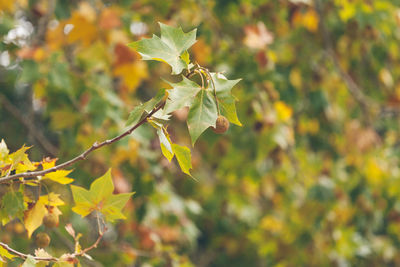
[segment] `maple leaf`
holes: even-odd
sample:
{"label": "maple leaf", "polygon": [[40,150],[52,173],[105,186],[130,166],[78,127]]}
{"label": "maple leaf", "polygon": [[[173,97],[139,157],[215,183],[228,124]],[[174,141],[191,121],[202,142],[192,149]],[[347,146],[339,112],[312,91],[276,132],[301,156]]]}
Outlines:
{"label": "maple leaf", "polygon": [[129,199],[134,193],[113,194],[114,186],[111,176],[111,170],[108,170],[103,176],[95,180],[91,185],[89,191],[79,186],[70,185],[75,203],[75,206],[71,209],[76,213],[84,217],[94,211],[100,212],[104,215],[106,220],[112,222],[118,219],[124,219],[126,218],[121,211]]}
{"label": "maple leaf", "polygon": [[196,41],[196,29],[195,29],[185,34],[181,28],[176,28],[160,23],[159,22],[161,31],[161,38],[155,35],[150,39],[143,39],[139,41],[131,43],[128,45],[136,50],[141,55],[143,60],[155,60],[164,62],[168,64],[172,67],[172,74],[177,74],[181,73],[183,69],[187,68],[188,64],[188,60],[187,53],[183,53],[192,46]]}

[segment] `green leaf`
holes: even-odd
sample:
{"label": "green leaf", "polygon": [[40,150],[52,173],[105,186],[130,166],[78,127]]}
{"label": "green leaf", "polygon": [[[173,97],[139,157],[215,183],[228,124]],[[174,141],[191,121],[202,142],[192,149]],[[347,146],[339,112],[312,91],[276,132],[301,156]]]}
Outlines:
{"label": "green leaf", "polygon": [[11,219],[15,217],[15,216],[21,219],[21,221],[23,217],[23,213],[26,207],[25,207],[24,203],[23,194],[20,192],[11,192],[11,191],[6,193],[3,197],[1,201],[1,209],[2,217],[4,217],[3,220]]}
{"label": "green leaf", "polygon": [[215,98],[209,89],[205,90],[201,90],[196,96],[189,111],[187,123],[188,123],[189,132],[191,136],[192,144],[194,144],[198,138],[207,128],[211,126],[215,127],[216,123],[216,120],[218,116]]}
{"label": "green leaf", "polygon": [[219,73],[211,73],[211,76],[214,82],[216,89],[217,100],[219,104],[221,114],[225,116],[229,121],[239,126],[242,126],[237,116],[235,103],[236,99],[231,93],[232,88],[242,79],[231,80],[227,80],[225,76]]}
{"label": "green leaf", "polygon": [[157,130],[158,138],[159,136],[161,150],[163,154],[168,160],[170,162],[172,159],[174,155],[174,153],[172,149],[172,143],[168,134],[164,129],[163,127]]}
{"label": "green leaf", "polygon": [[191,154],[190,149],[184,146],[181,146],[177,144],[172,144],[172,149],[182,170],[185,173],[192,177],[192,176],[190,173],[190,169],[192,169],[191,158]]}
{"label": "green leaf", "polygon": [[143,104],[139,104],[141,105],[135,107],[130,113],[128,119],[126,123],[126,126],[134,125],[134,124],[138,123],[144,111]]}
{"label": "green leaf", "polygon": [[181,54],[192,46],[196,41],[196,29],[193,30],[185,34],[180,27],[176,28],[160,23],[159,22],[161,30],[161,38],[155,35],[150,39],[145,39],[129,44],[129,46],[134,48],[141,55],[143,60],[154,60],[166,62],[168,64],[172,67],[172,74],[177,74],[181,73],[183,69],[187,68],[188,65],[186,56],[184,55],[185,60],[181,58]]}
{"label": "green leaf", "polygon": [[[134,124],[138,123],[141,118],[143,113],[146,112],[148,113],[156,107],[161,101],[165,96],[166,92],[166,90],[164,89],[160,89],[154,98],[151,99],[143,104],[141,104],[133,109],[129,115],[128,119],[126,123],[126,126],[134,125]],[[168,119],[168,117],[163,117],[163,119]]]}
{"label": "green leaf", "polygon": [[182,82],[174,83],[168,83],[174,88],[168,90],[168,98],[165,105],[164,109],[164,113],[167,114],[186,106],[191,106],[192,101],[196,95],[202,88],[196,83],[190,80],[183,76]]}
{"label": "green leaf", "polygon": [[123,219],[126,217],[120,212],[125,205],[129,198],[133,193],[129,193],[113,195],[114,187],[111,176],[111,170],[108,170],[103,176],[95,180],[91,185],[89,191],[83,188],[78,186],[71,185],[72,192],[75,203],[75,205],[72,210],[83,217],[87,216],[89,214],[94,211],[99,211],[104,215],[106,220],[112,222],[117,219]]}

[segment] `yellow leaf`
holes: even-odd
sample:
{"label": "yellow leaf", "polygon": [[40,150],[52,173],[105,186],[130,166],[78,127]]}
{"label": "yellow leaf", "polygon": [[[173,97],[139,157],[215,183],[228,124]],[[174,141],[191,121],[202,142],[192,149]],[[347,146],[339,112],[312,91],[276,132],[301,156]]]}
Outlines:
{"label": "yellow leaf", "polygon": [[38,202],[42,203],[43,205],[54,206],[60,206],[65,204],[63,200],[60,199],[59,194],[56,194],[52,192],[51,191],[48,195],[44,195],[40,196]]}
{"label": "yellow leaf", "polygon": [[66,176],[73,171],[71,170],[57,170],[57,171],[46,174],[42,179],[49,179],[58,183],[63,184],[68,184],[74,181],[75,180]]}
{"label": "yellow leaf", "polygon": [[37,168],[29,159],[27,154],[25,152],[31,147],[26,147],[24,146],[15,152],[9,155],[9,158],[12,162],[13,167],[12,170],[16,169],[16,173],[20,173],[22,172],[35,170]]}
{"label": "yellow leaf", "polygon": [[26,229],[28,233],[29,238],[30,238],[32,234],[42,223],[43,218],[47,212],[47,210],[44,204],[40,202],[37,202],[34,206],[25,212],[24,217],[24,224]]}
{"label": "yellow leaf", "polygon": [[45,170],[51,168],[55,166],[55,162],[57,161],[57,158],[52,159],[48,158],[46,158],[42,160],[41,163],[43,170]]}

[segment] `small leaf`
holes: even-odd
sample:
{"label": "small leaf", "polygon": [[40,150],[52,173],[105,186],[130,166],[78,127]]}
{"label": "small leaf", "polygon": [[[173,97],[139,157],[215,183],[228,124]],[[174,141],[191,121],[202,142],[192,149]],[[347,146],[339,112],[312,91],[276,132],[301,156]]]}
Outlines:
{"label": "small leaf", "polygon": [[140,105],[135,107],[130,113],[128,119],[126,123],[126,126],[134,125],[134,124],[138,123],[144,111],[143,105],[141,103]]}
{"label": "small leaf", "polygon": [[181,168],[183,172],[187,174],[192,177],[190,173],[190,169],[192,169],[191,158],[191,154],[190,149],[184,146],[181,146],[177,144],[172,144],[172,148],[174,153]]}
{"label": "small leaf", "polygon": [[129,44],[129,46],[134,48],[141,55],[143,60],[155,60],[165,62],[172,67],[172,74],[177,74],[181,73],[183,69],[187,68],[188,64],[184,55],[185,60],[181,59],[181,54],[192,46],[196,41],[196,29],[186,33],[183,32],[181,28],[176,28],[160,23],[159,22],[161,30],[161,38],[155,35],[150,39],[145,39]]}
{"label": "small leaf", "polygon": [[131,112],[126,123],[126,126],[134,125],[134,124],[138,123],[141,118],[143,113],[146,112],[148,113],[152,111],[161,101],[165,96],[166,92],[166,90],[164,89],[160,89],[155,97],[146,102],[135,107]]}
{"label": "small leaf", "polygon": [[201,90],[196,96],[191,107],[190,108],[187,121],[190,135],[191,136],[192,144],[194,144],[198,138],[207,128],[211,126],[215,127],[216,123],[216,120],[218,116],[216,104],[215,99],[212,93],[208,90]]}

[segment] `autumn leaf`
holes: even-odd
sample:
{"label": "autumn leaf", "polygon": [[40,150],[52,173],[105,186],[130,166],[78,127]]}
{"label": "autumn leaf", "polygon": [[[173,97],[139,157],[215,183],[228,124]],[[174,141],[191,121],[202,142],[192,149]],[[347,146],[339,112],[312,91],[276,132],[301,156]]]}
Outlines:
{"label": "autumn leaf", "polygon": [[89,191],[79,186],[70,185],[75,203],[75,206],[71,209],[76,213],[84,217],[94,211],[100,212],[104,215],[106,220],[112,222],[118,219],[125,219],[125,217],[121,211],[133,193],[113,194],[114,186],[111,176],[111,170],[108,170],[103,176],[95,180],[91,185]]}
{"label": "autumn leaf", "polygon": [[45,206],[42,202],[36,202],[33,206],[24,213],[24,224],[26,229],[28,233],[28,237],[30,238],[32,234],[42,223],[43,218],[47,212],[47,210]]}

